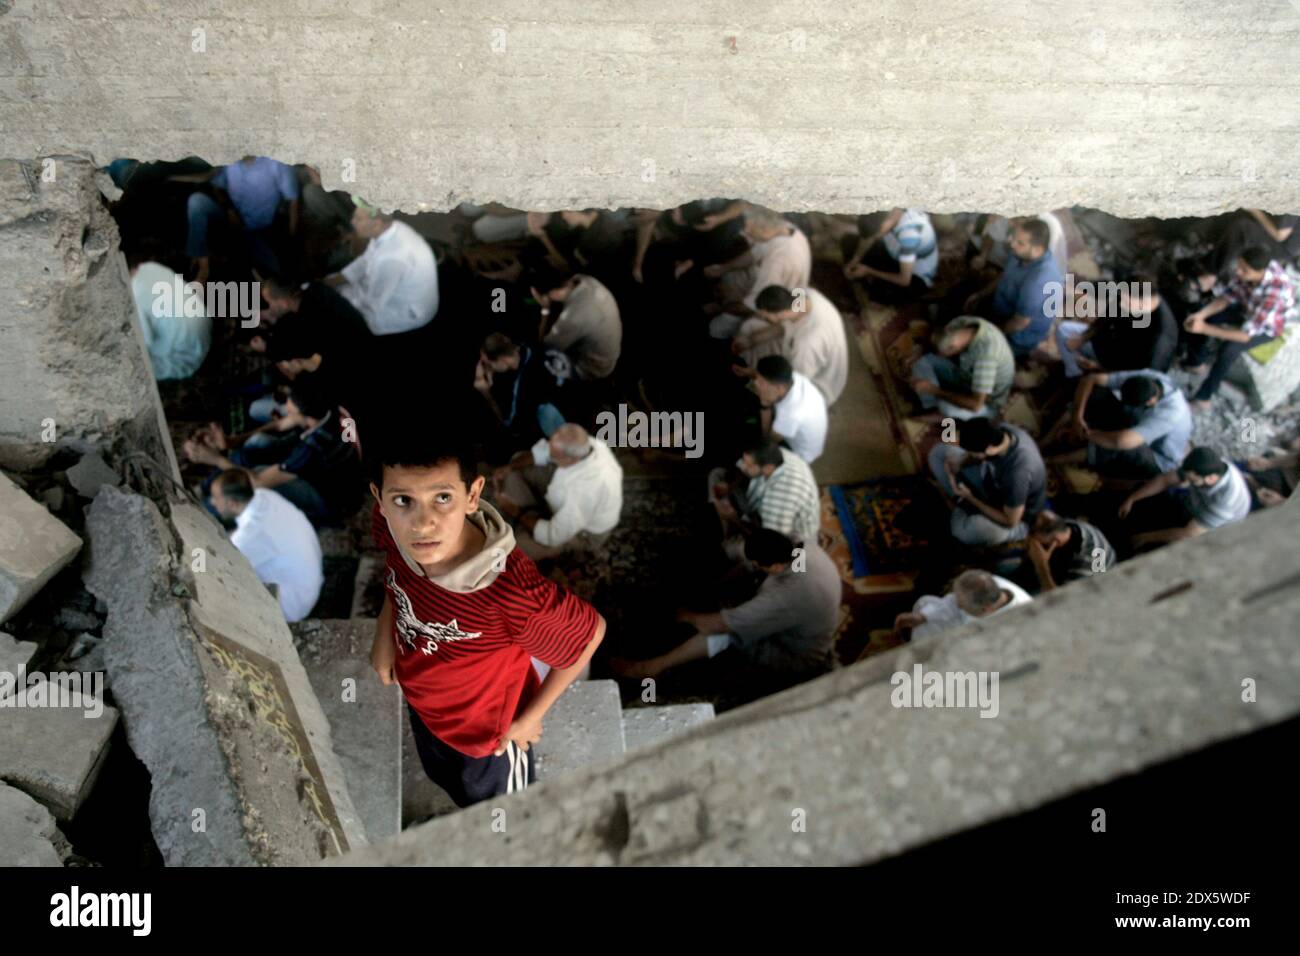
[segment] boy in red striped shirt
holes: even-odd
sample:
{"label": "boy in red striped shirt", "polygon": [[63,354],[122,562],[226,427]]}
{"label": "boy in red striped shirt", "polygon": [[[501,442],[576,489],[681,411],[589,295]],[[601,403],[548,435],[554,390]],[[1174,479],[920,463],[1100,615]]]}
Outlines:
{"label": "boy in red striped shirt", "polygon": [[[385,685],[397,681],[407,701],[416,742],[425,771],[461,808],[496,795],[522,790],[535,778],[529,747],[541,737],[543,716],[589,661],[605,635],[605,620],[593,607],[540,575],[533,561],[516,548],[512,528],[481,495],[484,483],[466,441],[449,431],[408,428],[383,437],[371,457],[374,538],[386,553],[386,595],[372,651],[372,664]],[[532,663],[533,656],[552,667],[542,682]]]}

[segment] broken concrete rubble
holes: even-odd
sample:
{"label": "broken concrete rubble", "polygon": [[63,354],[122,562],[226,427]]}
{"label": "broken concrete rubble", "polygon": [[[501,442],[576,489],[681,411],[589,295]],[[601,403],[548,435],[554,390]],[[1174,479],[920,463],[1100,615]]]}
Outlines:
{"label": "broken concrete rubble", "polygon": [[43,506],[33,500],[6,476],[0,473],[0,624],[10,618],[60,570],[70,562],[81,547],[81,540]]}
{"label": "broken concrete rubble", "polygon": [[0,465],[27,470],[41,465],[62,447],[91,451],[119,443],[160,463],[175,475],[175,462],[133,305],[124,261],[118,251],[118,231],[97,190],[94,164],[83,157],[58,156],[41,165],[13,160],[0,160],[0,268],[7,278],[0,288],[0,382],[4,382],[5,408],[0,420]]}
{"label": "broken concrete rubble", "polygon": [[64,844],[53,817],[48,810],[22,791],[0,782],[0,867],[62,867],[63,861],[55,843]]}
{"label": "broken concrete rubble", "polygon": [[148,768],[154,781],[149,814],[156,843],[168,865],[302,864],[366,842],[330,744],[329,731],[275,602],[258,586],[255,574],[212,521],[190,504],[172,506],[173,527],[149,499],[105,486],[87,512],[89,555],[85,577],[88,588],[109,605],[102,651],[132,749]]}
{"label": "broken concrete rubble", "polygon": [[[9,634],[4,632],[0,632],[0,672],[15,675],[26,670],[37,651],[37,645],[33,642],[19,641]],[[0,687],[0,699],[11,692]]]}
{"label": "broken concrete rubble", "polygon": [[83,455],[80,461],[66,472],[67,479],[80,497],[93,499],[103,485],[117,487],[121,486],[121,479],[117,472],[110,468],[98,453],[88,453]]}
{"label": "broken concrete rubble", "polygon": [[102,691],[102,681],[85,681],[86,674],[67,675],[39,675],[49,680],[41,689],[52,689],[58,679],[66,686],[75,681],[77,693],[61,694],[61,702],[51,696],[37,696],[39,686],[16,691],[0,704],[0,779],[25,792],[46,806],[60,820],[71,820],[89,795],[107,755],[119,712],[86,693],[88,685]]}

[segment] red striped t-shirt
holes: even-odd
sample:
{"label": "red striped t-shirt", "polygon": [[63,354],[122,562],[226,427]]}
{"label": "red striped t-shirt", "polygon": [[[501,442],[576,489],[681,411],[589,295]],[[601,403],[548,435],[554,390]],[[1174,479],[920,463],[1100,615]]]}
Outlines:
{"label": "red striped t-shirt", "polygon": [[386,586],[394,610],[395,674],[405,697],[437,738],[470,757],[490,756],[505,731],[538,691],[541,682],[530,660],[533,656],[557,669],[574,665],[595,633],[599,615],[592,606],[541,575],[532,559],[515,547],[507,554],[505,568],[489,585],[467,593],[451,591],[412,570],[399,550],[377,504],[372,513],[374,539],[387,555]]}

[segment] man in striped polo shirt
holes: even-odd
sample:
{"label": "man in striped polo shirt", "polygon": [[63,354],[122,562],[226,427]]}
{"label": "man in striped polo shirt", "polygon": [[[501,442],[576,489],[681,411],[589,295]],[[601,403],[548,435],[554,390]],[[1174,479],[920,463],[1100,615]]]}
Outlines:
{"label": "man in striped polo shirt", "polygon": [[741,488],[725,480],[725,469],[714,469],[709,476],[710,499],[723,522],[724,548],[734,561],[743,558],[744,535],[758,526],[776,531],[801,541],[817,541],[820,525],[820,493],[810,467],[796,454],[768,438],[747,449],[736,464],[747,480]]}
{"label": "man in striped polo shirt", "polygon": [[[535,778],[530,748],[542,735],[543,716],[586,666],[605,635],[605,621],[593,607],[540,575],[533,561],[517,547],[509,524],[480,496],[484,486],[466,440],[445,429],[426,426],[394,430],[366,448],[373,472],[371,491],[376,500],[372,515],[374,538],[386,555],[386,599],[377,624],[371,662],[384,684],[398,683],[407,701],[416,744],[425,772],[461,807],[524,788]],[[544,681],[539,679],[532,658],[551,666]]]}
{"label": "man in striped polo shirt", "polygon": [[1120,506],[1119,517],[1127,521],[1134,506],[1149,498],[1134,523],[1148,530],[1132,535],[1131,541],[1135,551],[1187,538],[1246,519],[1251,509],[1251,496],[1243,475],[1233,463],[1225,460],[1211,448],[1201,446],[1192,449],[1177,468],[1156,476],[1130,494]]}
{"label": "man in striped polo shirt", "polygon": [[924,410],[937,411],[940,416],[961,419],[996,416],[1006,401],[1013,383],[1015,369],[1014,356],[1005,335],[991,322],[975,316],[959,316],[948,323],[935,338],[936,352],[917,359],[911,370],[911,383]]}

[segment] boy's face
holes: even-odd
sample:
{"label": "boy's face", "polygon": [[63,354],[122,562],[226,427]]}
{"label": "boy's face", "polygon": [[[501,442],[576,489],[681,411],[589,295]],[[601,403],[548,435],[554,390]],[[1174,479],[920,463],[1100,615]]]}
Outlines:
{"label": "boy's face", "polygon": [[467,515],[476,512],[485,479],[480,476],[467,488],[461,477],[458,462],[451,460],[431,467],[385,467],[382,492],[372,483],[371,488],[398,544],[418,563],[424,566],[440,565],[460,554]]}

